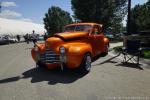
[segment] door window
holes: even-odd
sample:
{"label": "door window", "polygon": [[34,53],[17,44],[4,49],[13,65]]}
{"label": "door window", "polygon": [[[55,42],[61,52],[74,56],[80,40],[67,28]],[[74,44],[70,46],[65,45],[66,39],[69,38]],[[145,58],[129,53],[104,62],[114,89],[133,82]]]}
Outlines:
{"label": "door window", "polygon": [[92,34],[95,35],[101,34],[102,30],[100,27],[101,26],[96,25],[93,27],[93,30]]}

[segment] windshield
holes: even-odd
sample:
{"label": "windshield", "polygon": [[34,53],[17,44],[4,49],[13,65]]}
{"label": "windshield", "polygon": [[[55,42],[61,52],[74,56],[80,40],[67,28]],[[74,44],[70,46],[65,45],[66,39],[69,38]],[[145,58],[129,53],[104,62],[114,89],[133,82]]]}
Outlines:
{"label": "windshield", "polygon": [[67,26],[65,29],[65,32],[76,31],[82,31],[89,32],[92,28],[92,26],[88,25],[75,25],[71,26]]}

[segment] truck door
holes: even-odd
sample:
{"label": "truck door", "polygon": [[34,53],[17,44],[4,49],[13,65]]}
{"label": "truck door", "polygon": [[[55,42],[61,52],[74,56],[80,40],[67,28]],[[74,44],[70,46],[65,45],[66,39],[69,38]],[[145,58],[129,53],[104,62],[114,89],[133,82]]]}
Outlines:
{"label": "truck door", "polygon": [[102,52],[104,43],[103,42],[104,35],[102,34],[102,30],[100,26],[99,25],[95,25],[93,28],[93,33],[91,34],[93,34],[95,39],[94,42],[96,47],[95,48],[96,55],[100,54]]}

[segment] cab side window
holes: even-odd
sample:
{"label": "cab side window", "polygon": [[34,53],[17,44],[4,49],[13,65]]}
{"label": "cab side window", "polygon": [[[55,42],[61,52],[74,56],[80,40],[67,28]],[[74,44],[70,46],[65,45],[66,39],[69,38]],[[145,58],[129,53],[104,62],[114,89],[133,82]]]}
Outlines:
{"label": "cab side window", "polygon": [[96,25],[93,27],[93,29],[92,34],[95,35],[101,34],[102,30],[100,26]]}

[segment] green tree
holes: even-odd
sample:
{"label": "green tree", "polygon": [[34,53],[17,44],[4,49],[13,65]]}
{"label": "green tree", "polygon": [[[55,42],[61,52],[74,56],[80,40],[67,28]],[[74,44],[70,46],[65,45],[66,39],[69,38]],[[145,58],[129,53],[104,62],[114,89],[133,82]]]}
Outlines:
{"label": "green tree", "polygon": [[50,36],[53,36],[54,33],[62,32],[64,30],[64,26],[68,24],[72,23],[72,18],[71,18],[69,13],[65,11],[58,7],[52,6],[52,7],[47,10],[49,11],[45,14],[45,18],[43,19],[44,21],[45,28]]}
{"label": "green tree", "polygon": [[113,27],[114,23],[114,18],[117,19],[122,19],[118,21],[121,21],[116,23],[121,24],[123,18],[127,11],[127,6],[126,4],[127,0],[71,0],[72,6],[72,8],[76,17],[77,18],[83,22],[94,22],[103,24],[105,29],[107,29],[109,27]]}
{"label": "green tree", "polygon": [[131,32],[133,33],[137,33],[135,32],[141,31],[150,30],[150,0],[148,2],[142,5],[136,5],[131,11],[131,27],[132,25]]}
{"label": "green tree", "polygon": [[111,27],[112,25],[112,30],[113,34],[120,33],[124,32],[123,31],[123,27],[122,18],[114,17],[112,20],[112,24]]}

